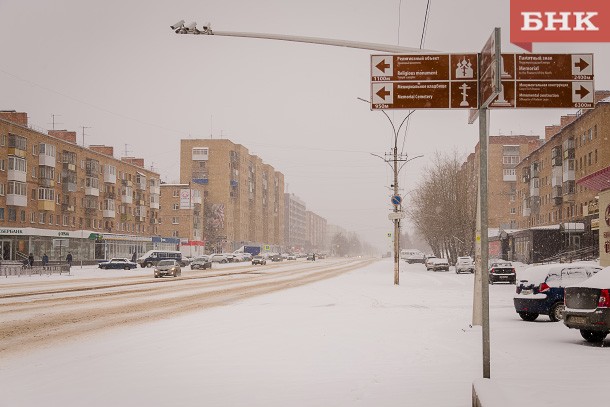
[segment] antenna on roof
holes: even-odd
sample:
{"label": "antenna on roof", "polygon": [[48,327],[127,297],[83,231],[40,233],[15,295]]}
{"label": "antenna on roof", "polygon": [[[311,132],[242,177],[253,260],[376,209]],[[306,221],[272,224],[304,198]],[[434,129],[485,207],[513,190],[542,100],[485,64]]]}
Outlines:
{"label": "antenna on roof", "polygon": [[[56,125],[55,118],[57,116],[61,116],[59,115],[52,114],[52,130],[55,130],[55,123]],[[59,124],[63,124],[61,123],[56,123]]]}

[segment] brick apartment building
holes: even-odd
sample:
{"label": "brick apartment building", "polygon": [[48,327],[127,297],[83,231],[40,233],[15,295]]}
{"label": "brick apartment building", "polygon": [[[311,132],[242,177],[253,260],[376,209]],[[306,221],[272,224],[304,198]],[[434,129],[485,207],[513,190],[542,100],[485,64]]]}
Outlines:
{"label": "brick apartment building", "polygon": [[38,261],[45,252],[52,261],[63,260],[69,251],[76,262],[114,257],[130,257],[134,252],[142,253],[153,248],[175,248],[175,242],[161,242],[157,224],[160,194],[160,174],[144,169],[144,159],[130,157],[114,158],[112,147],[98,145],[87,148],[77,144],[75,131],[51,130],[45,133],[29,128],[26,112],[2,111],[0,115],[0,244],[2,260],[21,260],[31,252]]}
{"label": "brick apartment building", "polygon": [[590,189],[584,180],[610,165],[610,99],[601,99],[610,95],[610,92],[596,92],[596,104],[594,109],[584,110],[575,115],[561,117],[560,125],[546,126],[545,143],[522,160],[516,168],[517,176],[517,200],[512,203],[511,210],[518,214],[517,225],[519,231],[505,235],[503,244],[505,253],[516,260],[528,262],[535,262],[552,257],[560,253],[567,253],[582,250],[598,251],[599,231],[599,214],[598,189]]}
{"label": "brick apartment building", "polygon": [[257,156],[251,155],[246,147],[226,139],[182,139],[180,154],[180,180],[182,184],[202,186],[205,216],[205,228],[206,247],[215,252],[236,250],[245,245],[269,246],[274,251],[280,251],[284,244],[284,175],[265,163]]}

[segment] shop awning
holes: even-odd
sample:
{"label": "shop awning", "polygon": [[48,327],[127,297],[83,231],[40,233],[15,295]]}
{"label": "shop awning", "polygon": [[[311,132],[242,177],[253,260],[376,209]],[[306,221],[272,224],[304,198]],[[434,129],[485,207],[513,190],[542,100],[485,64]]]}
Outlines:
{"label": "shop awning", "polygon": [[602,191],[610,189],[610,166],[605,168],[588,175],[578,180],[577,179],[577,184],[586,186],[588,188],[597,191]]}

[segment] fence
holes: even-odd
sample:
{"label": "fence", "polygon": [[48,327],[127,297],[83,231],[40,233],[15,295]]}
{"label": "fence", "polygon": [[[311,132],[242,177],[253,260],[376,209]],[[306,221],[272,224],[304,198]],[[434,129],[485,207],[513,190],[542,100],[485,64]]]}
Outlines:
{"label": "fence", "polygon": [[0,277],[4,276],[6,279],[10,276],[15,276],[19,277],[24,276],[62,274],[70,274],[70,266],[66,263],[49,264],[45,266],[26,266],[17,262],[2,262],[0,265]]}

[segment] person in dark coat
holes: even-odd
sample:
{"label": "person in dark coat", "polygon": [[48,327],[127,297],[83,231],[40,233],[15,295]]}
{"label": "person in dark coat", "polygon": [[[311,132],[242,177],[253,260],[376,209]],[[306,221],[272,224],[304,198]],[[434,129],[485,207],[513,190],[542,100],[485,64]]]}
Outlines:
{"label": "person in dark coat", "polygon": [[46,253],[45,252],[42,258],[42,263],[43,267],[46,267],[48,263],[49,259]]}
{"label": "person in dark coat", "polygon": [[69,266],[70,267],[71,267],[73,258],[71,252],[68,252],[67,257],[66,255],[66,260]]}
{"label": "person in dark coat", "polygon": [[34,257],[32,253],[30,253],[28,257],[28,259],[29,267],[33,267],[34,261]]}
{"label": "person in dark coat", "polygon": [[135,263],[137,259],[137,255],[135,251],[134,251],[132,256],[131,258],[131,262],[134,262]]}

